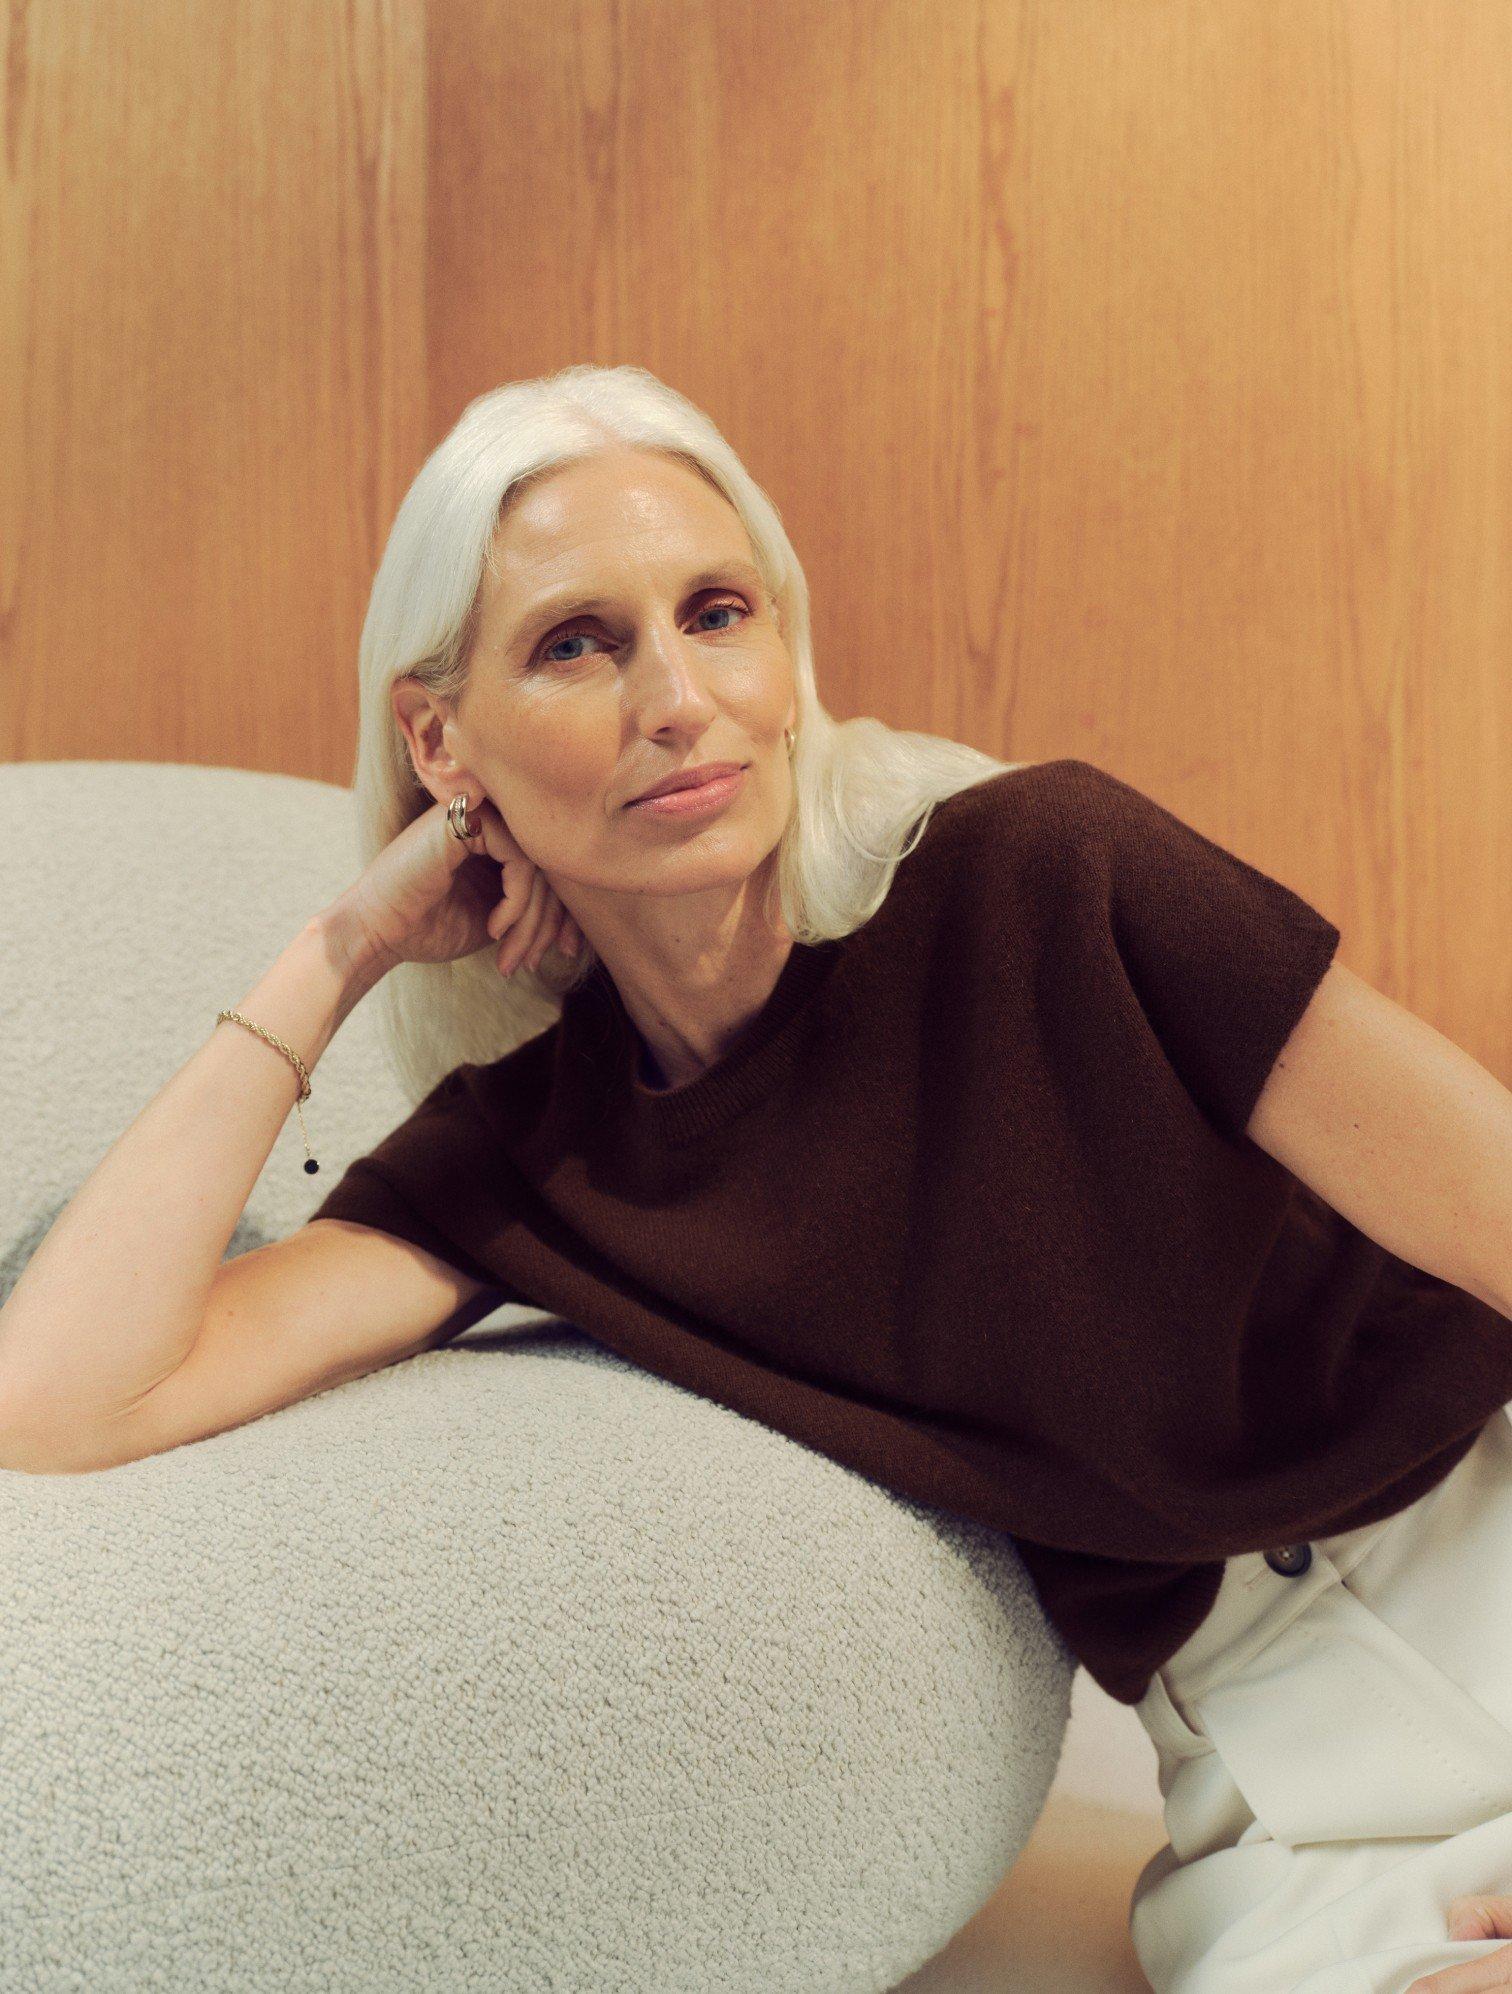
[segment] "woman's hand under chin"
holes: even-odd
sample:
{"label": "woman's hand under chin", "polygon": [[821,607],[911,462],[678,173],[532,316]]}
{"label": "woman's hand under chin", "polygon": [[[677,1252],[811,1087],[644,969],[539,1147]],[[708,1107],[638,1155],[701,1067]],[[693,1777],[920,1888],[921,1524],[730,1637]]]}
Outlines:
{"label": "woman's hand under chin", "polygon": [[507,977],[525,960],[533,971],[550,946],[572,957],[580,951],[582,935],[541,870],[526,856],[493,803],[483,799],[469,818],[475,829],[465,844],[449,829],[448,806],[438,801],[407,825],[375,858],[333,906],[341,911],[344,928],[359,936],[362,954],[386,970],[398,962],[443,963],[493,945],[499,974]]}

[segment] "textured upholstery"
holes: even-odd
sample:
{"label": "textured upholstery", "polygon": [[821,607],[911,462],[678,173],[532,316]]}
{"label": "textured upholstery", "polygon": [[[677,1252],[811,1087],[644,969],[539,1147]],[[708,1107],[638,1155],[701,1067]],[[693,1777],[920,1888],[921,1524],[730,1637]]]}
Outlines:
{"label": "textured upholstery", "polygon": [[[888,1990],[929,1959],[991,1898],[1030,1836],[1049,1792],[1069,1715],[1072,1662],[1046,1624],[1010,1539],[905,1501],[793,1442],[619,1359],[562,1320],[510,1306],[455,1342],[199,1443],[95,1475],[0,1475],[0,1986],[32,1990],[238,1989]],[[100,1157],[295,933],[356,874],[348,792],[297,778],[198,766],[77,762],[0,767],[0,1119],[0,1296]],[[341,1170],[408,1113],[362,1005],[324,1055],[305,1112],[322,1174],[308,1177],[291,1113],[230,1244],[231,1256],[296,1228]]]}

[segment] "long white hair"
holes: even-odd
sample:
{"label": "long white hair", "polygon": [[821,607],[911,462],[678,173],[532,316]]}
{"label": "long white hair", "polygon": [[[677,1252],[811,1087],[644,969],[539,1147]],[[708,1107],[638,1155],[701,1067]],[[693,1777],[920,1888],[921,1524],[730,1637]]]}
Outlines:
{"label": "long white hair", "polygon": [[[448,701],[461,698],[478,632],[485,570],[494,574],[491,545],[509,502],[533,481],[572,461],[625,446],[667,454],[703,475],[740,514],[792,660],[796,687],[793,811],[780,841],[771,883],[786,927],[801,944],[842,937],[864,924],[886,898],[895,868],[921,835],[937,800],[1016,766],[949,738],[893,729],[871,716],[838,721],[823,708],[815,684],[806,579],[775,508],[706,414],[642,367],[579,364],[545,377],[514,382],[476,398],[422,466],[400,504],[374,581],[359,645],[359,723],[353,789],[361,863],[365,865],[435,801],[417,778],[389,696],[395,680],[409,675]],[[548,951],[537,972],[521,967],[507,982],[498,975],[493,946],[446,964],[399,963],[373,992],[382,1040],[404,1091],[416,1104],[459,1064],[492,1062],[555,1021],[565,994],[590,973],[597,958],[586,940],[570,965]]]}

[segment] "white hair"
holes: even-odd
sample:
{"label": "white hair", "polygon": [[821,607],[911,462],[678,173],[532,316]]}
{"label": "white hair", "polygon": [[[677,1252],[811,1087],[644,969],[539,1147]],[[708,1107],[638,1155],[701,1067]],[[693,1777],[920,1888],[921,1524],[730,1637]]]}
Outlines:
{"label": "white hair", "polygon": [[[892,729],[873,717],[834,720],[819,701],[815,684],[806,580],[775,508],[706,414],[642,367],[580,364],[545,377],[514,382],[474,399],[420,469],[399,506],[371,591],[359,647],[359,724],[353,788],[361,862],[365,865],[435,801],[418,780],[389,696],[395,680],[410,675],[441,698],[456,702],[467,682],[494,540],[507,504],[532,482],[571,462],[625,447],[665,454],[701,474],[728,500],[743,522],[794,667],[796,694],[793,810],[779,844],[771,882],[783,920],[798,943],[843,937],[863,924],[886,898],[895,868],[921,836],[936,801],[1016,766],[949,738]],[[397,964],[375,990],[381,1037],[403,1089],[416,1104],[459,1064],[492,1062],[555,1021],[564,996],[591,972],[597,957],[586,939],[568,968],[548,950],[539,968],[500,978],[492,945],[446,964]]]}

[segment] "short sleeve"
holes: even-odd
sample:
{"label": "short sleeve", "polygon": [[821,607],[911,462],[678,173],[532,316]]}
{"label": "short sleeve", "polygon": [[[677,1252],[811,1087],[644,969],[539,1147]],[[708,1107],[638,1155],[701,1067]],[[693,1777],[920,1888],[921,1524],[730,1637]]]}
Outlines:
{"label": "short sleeve", "polygon": [[1210,839],[1134,787],[1086,762],[1065,763],[1079,787],[1080,854],[1095,870],[1092,886],[1120,966],[1169,1063],[1204,1115],[1227,1136],[1242,1137],[1269,1074],[1335,955],[1341,930],[1296,892]]}
{"label": "short sleeve", "polygon": [[[474,1253],[460,1232],[470,1221],[470,1204],[447,1191],[465,1171],[471,1185],[477,1182],[465,1094],[459,1070],[447,1075],[417,1107],[369,1153],[352,1161],[308,1219],[338,1219],[367,1225],[418,1246],[496,1291],[500,1305],[527,1300]],[[447,1226],[439,1222],[439,1212],[451,1210],[462,1225]]]}

